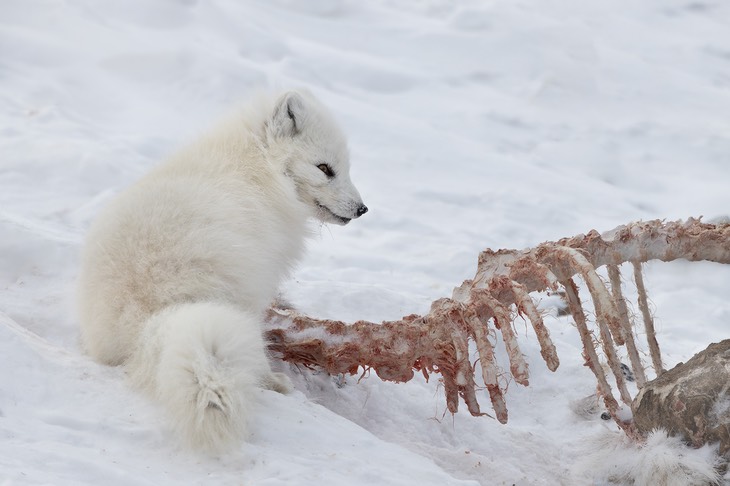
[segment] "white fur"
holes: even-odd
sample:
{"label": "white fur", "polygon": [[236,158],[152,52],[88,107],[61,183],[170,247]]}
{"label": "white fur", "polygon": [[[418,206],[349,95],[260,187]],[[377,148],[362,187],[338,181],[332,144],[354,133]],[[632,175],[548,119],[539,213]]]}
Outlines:
{"label": "white fur", "polygon": [[112,365],[125,364],[133,383],[160,400],[183,439],[195,448],[220,451],[243,437],[256,385],[281,391],[287,388],[285,380],[270,370],[260,329],[261,314],[274,297],[279,284],[303,253],[308,217],[343,224],[367,210],[350,179],[346,141],[328,111],[308,92],[299,91],[258,99],[246,110],[159,167],[121,195],[101,213],[89,232],[79,280],[79,308],[83,346],[97,361]]}
{"label": "white fur", "polygon": [[706,486],[718,484],[719,476],[716,466],[720,463],[715,447],[706,446],[697,449],[687,446],[678,438],[670,436],[663,430],[656,430],[649,434],[644,444],[635,444],[621,432],[603,434],[585,446],[576,471],[577,475],[602,482],[593,484],[614,484],[640,486]]}

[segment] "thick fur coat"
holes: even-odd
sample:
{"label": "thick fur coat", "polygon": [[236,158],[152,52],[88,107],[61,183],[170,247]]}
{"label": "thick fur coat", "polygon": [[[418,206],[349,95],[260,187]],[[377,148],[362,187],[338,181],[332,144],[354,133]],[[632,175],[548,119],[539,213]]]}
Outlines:
{"label": "thick fur coat", "polygon": [[281,280],[286,277],[303,253],[310,218],[343,225],[368,211],[349,177],[349,158],[345,138],[326,108],[307,91],[290,91],[274,97],[260,97],[245,110],[161,165],[115,199],[98,217],[90,229],[82,261],[78,295],[82,342],[88,353],[101,363],[125,366],[133,382],[162,403],[181,437],[194,448],[216,451],[225,449],[243,438],[256,386],[286,391],[288,380],[270,370],[260,326],[262,313],[274,298]]}

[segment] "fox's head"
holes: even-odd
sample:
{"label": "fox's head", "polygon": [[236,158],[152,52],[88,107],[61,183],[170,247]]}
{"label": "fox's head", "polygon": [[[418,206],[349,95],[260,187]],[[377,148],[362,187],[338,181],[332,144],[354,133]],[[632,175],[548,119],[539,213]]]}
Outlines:
{"label": "fox's head", "polygon": [[289,91],[281,96],[276,102],[270,117],[267,121],[265,137],[268,146],[277,151],[277,158],[284,158],[284,173],[294,182],[299,199],[311,208],[313,216],[322,221],[343,225],[369,211],[349,177],[349,154],[345,138],[330,113],[322,104],[306,91]]}

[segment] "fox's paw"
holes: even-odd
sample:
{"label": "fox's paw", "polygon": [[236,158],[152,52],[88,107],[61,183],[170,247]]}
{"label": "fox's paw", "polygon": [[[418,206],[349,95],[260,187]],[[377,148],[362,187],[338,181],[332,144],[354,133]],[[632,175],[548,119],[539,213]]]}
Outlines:
{"label": "fox's paw", "polygon": [[272,372],[262,379],[261,386],[266,389],[274,391],[283,394],[289,394],[294,388],[291,379],[286,374],[278,372]]}

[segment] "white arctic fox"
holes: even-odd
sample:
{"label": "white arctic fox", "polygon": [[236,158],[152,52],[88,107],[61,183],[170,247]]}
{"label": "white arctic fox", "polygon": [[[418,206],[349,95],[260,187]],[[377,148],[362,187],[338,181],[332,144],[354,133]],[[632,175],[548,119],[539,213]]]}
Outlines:
{"label": "white arctic fox", "polygon": [[124,364],[133,382],[163,403],[176,429],[190,446],[219,452],[242,438],[257,385],[285,392],[288,388],[288,379],[270,370],[260,325],[263,312],[273,299],[279,284],[302,254],[310,216],[325,222],[344,224],[368,211],[350,178],[346,140],[327,109],[307,91],[289,91],[277,97],[261,97],[244,112],[172,158],[116,198],[99,216],[89,232],[79,280],[79,306],[83,346],[96,360],[109,365]]}

